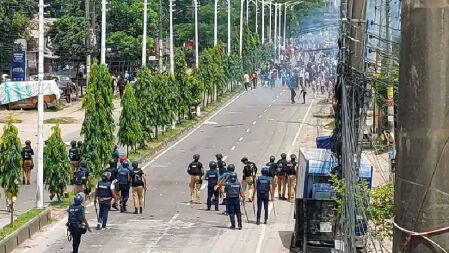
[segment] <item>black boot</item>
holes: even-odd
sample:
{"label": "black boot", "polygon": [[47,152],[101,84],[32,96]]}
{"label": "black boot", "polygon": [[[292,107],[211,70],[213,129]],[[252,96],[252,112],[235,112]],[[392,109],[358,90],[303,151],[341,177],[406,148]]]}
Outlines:
{"label": "black boot", "polygon": [[140,212],[140,214],[142,214],[142,210],[143,210],[141,206],[139,210]]}
{"label": "black boot", "polygon": [[138,208],[135,208],[134,214],[138,214]]}
{"label": "black boot", "polygon": [[242,230],[242,218],[241,213],[237,215],[238,225],[238,229],[241,230]]}
{"label": "black boot", "polygon": [[125,211],[124,206],[120,205],[120,212],[123,213]]}
{"label": "black boot", "polygon": [[260,225],[260,220],[257,220],[256,223],[256,225]]}
{"label": "black boot", "polygon": [[267,219],[265,219],[264,224],[267,224]]}
{"label": "black boot", "polygon": [[22,184],[25,185],[26,184],[25,177],[23,177]]}
{"label": "black boot", "polygon": [[230,229],[235,229],[235,216],[234,215],[230,215],[231,226]]}

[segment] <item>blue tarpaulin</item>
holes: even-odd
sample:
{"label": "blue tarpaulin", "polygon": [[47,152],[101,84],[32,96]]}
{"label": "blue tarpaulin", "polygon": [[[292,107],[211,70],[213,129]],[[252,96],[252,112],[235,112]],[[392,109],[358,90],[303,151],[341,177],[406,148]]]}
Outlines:
{"label": "blue tarpaulin", "polygon": [[324,149],[331,149],[333,145],[333,137],[331,136],[321,136],[316,138],[316,142],[317,148]]}

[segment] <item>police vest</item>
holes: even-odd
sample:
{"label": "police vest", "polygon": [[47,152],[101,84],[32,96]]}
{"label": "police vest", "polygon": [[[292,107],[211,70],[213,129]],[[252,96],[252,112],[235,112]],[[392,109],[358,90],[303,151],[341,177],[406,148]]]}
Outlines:
{"label": "police vest", "polygon": [[121,168],[118,172],[118,183],[121,184],[128,184],[129,170],[124,168]]}
{"label": "police vest", "polygon": [[82,168],[79,168],[78,170],[74,172],[73,183],[76,185],[81,185],[86,184],[87,181],[86,174],[87,173],[86,169]]}
{"label": "police vest", "polygon": [[250,164],[245,165],[243,172],[244,177],[248,177],[253,176],[254,169],[254,165],[252,163],[248,163]]}
{"label": "police vest", "polygon": [[219,172],[220,174],[224,174],[226,171],[226,162],[219,160],[218,162],[217,160],[218,169],[219,167]]}
{"label": "police vest", "polygon": [[269,173],[267,174],[271,177],[272,177],[276,176],[278,167],[276,163],[274,162],[270,162],[266,164],[269,168]]}
{"label": "police vest", "polygon": [[257,192],[260,194],[264,194],[269,192],[269,188],[270,184],[269,179],[266,177],[262,176],[258,178],[257,183]]}
{"label": "police vest", "polygon": [[23,160],[31,160],[32,158],[32,153],[30,148],[24,148],[23,153]]}
{"label": "police vest", "polygon": [[70,161],[79,161],[80,159],[79,152],[77,148],[71,148],[69,151],[69,157]]}
{"label": "police vest", "polygon": [[132,182],[133,186],[139,186],[144,185],[143,178],[143,171],[140,169],[134,169],[133,171]]}
{"label": "police vest", "polygon": [[190,162],[189,169],[189,174],[192,175],[200,175],[201,173],[200,163],[196,161],[195,161],[191,163]]}
{"label": "police vest", "polygon": [[294,172],[294,163],[293,165],[292,161],[291,161],[287,162],[287,163],[285,172],[289,175],[293,174]]}
{"label": "police vest", "polygon": [[287,167],[287,161],[286,159],[282,159],[277,162],[279,168],[278,173],[278,174],[283,175],[286,173]]}
{"label": "police vest", "polygon": [[74,204],[69,206],[68,215],[68,221],[69,225],[74,225],[81,224],[83,221],[83,217],[82,213],[83,207],[82,205],[76,205]]}
{"label": "police vest", "polygon": [[231,182],[227,184],[225,190],[226,188],[226,193],[228,198],[238,198],[239,196],[241,187],[239,182],[235,181],[237,182]]}
{"label": "police vest", "polygon": [[213,186],[217,185],[218,181],[218,171],[216,170],[210,170],[207,172],[208,184],[209,186]]}
{"label": "police vest", "polygon": [[107,181],[101,181],[99,182],[97,187],[98,191],[98,197],[101,198],[105,199],[112,198],[111,189],[111,182]]}

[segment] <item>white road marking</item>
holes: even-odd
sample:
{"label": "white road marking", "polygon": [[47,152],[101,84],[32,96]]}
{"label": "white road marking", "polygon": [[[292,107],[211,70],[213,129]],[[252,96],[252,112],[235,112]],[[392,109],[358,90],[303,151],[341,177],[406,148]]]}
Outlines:
{"label": "white road marking", "polygon": [[279,95],[277,95],[276,98],[279,98]]}
{"label": "white road marking", "polygon": [[168,235],[168,232],[171,228],[174,222],[177,218],[179,215],[179,213],[176,213],[170,220],[167,224],[168,226],[164,229],[164,233],[155,241],[153,241],[149,247],[151,248],[147,251],[148,253],[152,252],[152,249],[157,246],[157,245],[162,238]]}
{"label": "white road marking", "polygon": [[232,145],[231,150],[235,150],[235,148],[237,147],[233,146]]}
{"label": "white road marking", "polygon": [[266,110],[265,108],[264,113],[267,112],[267,108]]}
{"label": "white road marking", "polygon": [[271,107],[272,105],[271,104],[267,107]]}
{"label": "white road marking", "polygon": [[201,187],[201,190],[204,190],[207,184],[205,183],[203,183]]}
{"label": "white road marking", "polygon": [[275,99],[271,102],[276,102],[276,99]]}
{"label": "white road marking", "polygon": [[256,123],[256,121],[253,121],[252,124],[255,125]]}
{"label": "white road marking", "polygon": [[204,124],[211,125],[216,125],[219,123],[211,121],[207,121],[205,122],[204,123]]}
{"label": "white road marking", "polygon": [[247,133],[250,132],[251,129],[249,127],[246,131]]}
{"label": "white road marking", "polygon": [[228,157],[229,156],[224,156],[222,160],[225,161]]}
{"label": "white road marking", "polygon": [[262,119],[262,115],[258,115],[259,120],[261,117]]}
{"label": "white road marking", "polygon": [[301,123],[299,128],[297,132],[291,145],[294,146],[301,131],[303,127],[305,121],[312,107],[314,101],[313,99],[309,106],[307,111],[303,119],[302,118],[302,123]]}
{"label": "white road marking", "polygon": [[[256,249],[255,253],[260,253],[261,251],[263,241],[265,234],[266,229],[266,225],[263,225],[259,234],[259,238]],[[273,207],[273,202],[269,202],[269,209],[268,213],[271,213],[271,211]]]}
{"label": "white road marking", "polygon": [[240,137],[239,139],[240,143],[243,139],[243,137]]}
{"label": "white road marking", "polygon": [[243,92],[234,98],[221,108],[218,110],[206,120],[193,129],[193,130],[177,141],[169,147],[160,153],[150,161],[142,167],[142,170],[145,170],[146,168],[147,167],[153,163],[159,158],[166,153],[172,149],[187,138],[194,133],[207,122],[217,115],[219,113],[226,108],[236,100],[242,95],[247,92],[245,91]]}

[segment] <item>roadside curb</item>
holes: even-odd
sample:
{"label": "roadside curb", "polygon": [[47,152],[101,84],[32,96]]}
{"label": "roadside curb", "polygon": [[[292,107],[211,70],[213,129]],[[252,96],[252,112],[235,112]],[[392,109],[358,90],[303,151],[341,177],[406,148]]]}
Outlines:
{"label": "roadside curb", "polygon": [[47,208],[38,215],[38,216],[32,219],[23,225],[15,231],[0,241],[0,253],[7,253],[11,252],[16,248],[22,243],[28,239],[33,235],[51,222],[51,208]]}
{"label": "roadside curb", "polygon": [[207,120],[210,115],[211,115],[224,106],[227,102],[244,93],[244,89],[238,90],[230,94],[230,96],[223,99],[219,102],[217,102],[213,105],[211,110],[206,112],[203,111],[201,116],[194,120],[194,122],[188,126],[187,126],[179,132],[168,139],[162,142],[159,146],[145,154],[138,160],[139,164],[145,164],[152,160],[154,156],[168,147],[177,141],[183,136]]}

